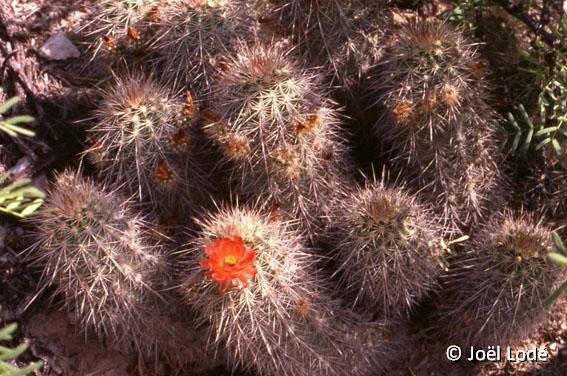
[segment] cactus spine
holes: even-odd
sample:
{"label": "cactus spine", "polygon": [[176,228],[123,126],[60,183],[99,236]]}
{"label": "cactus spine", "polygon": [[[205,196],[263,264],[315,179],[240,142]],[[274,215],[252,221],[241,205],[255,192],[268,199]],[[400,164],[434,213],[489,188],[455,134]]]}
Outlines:
{"label": "cactus spine", "polygon": [[320,223],[327,210],[324,197],[330,197],[347,164],[343,156],[346,147],[338,140],[337,115],[318,88],[315,76],[298,67],[280,50],[259,46],[249,48],[241,45],[238,53],[227,63],[212,89],[211,107],[216,112],[209,112],[205,120],[205,131],[212,141],[220,147],[228,171],[238,186],[240,193],[247,197],[259,197],[281,208],[288,218],[298,219],[303,228],[312,229]]}
{"label": "cactus spine", "polygon": [[373,367],[381,356],[383,328],[379,325],[356,323],[356,319],[339,309],[327,298],[314,269],[317,258],[303,246],[300,236],[285,222],[263,215],[258,210],[235,209],[222,209],[215,215],[206,217],[201,223],[200,235],[181,253],[185,260],[180,271],[180,290],[187,304],[197,312],[205,326],[209,328],[209,339],[211,347],[223,350],[230,364],[255,369],[262,374],[319,375],[363,374]]}
{"label": "cactus spine", "polygon": [[385,187],[384,183],[374,183],[367,187],[343,194],[333,211],[331,223],[341,285],[347,294],[352,297],[356,305],[388,317],[405,315],[427,292],[437,285],[436,281],[442,271],[439,258],[437,243],[442,235],[439,225],[432,220],[430,212],[402,189]]}
{"label": "cactus spine", "polygon": [[500,218],[493,218],[467,245],[466,252],[458,257],[445,281],[446,291],[438,313],[443,326],[439,328],[446,333],[452,343],[468,346],[503,346],[522,336],[539,321],[538,317],[545,314],[544,301],[567,277],[560,267],[547,260],[546,254],[551,250],[551,231],[531,216],[506,213]]}
{"label": "cactus spine", "polygon": [[487,213],[500,176],[495,159],[494,126],[495,114],[485,101],[487,94],[486,70],[476,51],[476,45],[465,40],[464,36],[443,23],[430,21],[407,25],[398,34],[381,67],[382,71],[372,89],[379,93],[379,99],[387,108],[391,119],[383,119],[374,126],[376,134],[387,141],[399,154],[398,158],[402,163],[419,172],[418,179],[420,188],[427,192],[434,203],[441,202],[439,210],[451,224],[455,224],[463,230],[475,223]]}

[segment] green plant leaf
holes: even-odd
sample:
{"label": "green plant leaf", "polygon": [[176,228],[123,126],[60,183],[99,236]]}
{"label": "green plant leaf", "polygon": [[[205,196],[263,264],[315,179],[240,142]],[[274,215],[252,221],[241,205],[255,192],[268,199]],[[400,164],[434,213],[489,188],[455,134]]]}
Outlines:
{"label": "green plant leaf", "polygon": [[33,117],[29,115],[18,115],[11,117],[7,120],[10,124],[29,123],[34,121],[35,120],[34,117]]}
{"label": "green plant leaf", "polygon": [[567,256],[567,249],[564,245],[561,238],[558,234],[558,233],[554,231],[552,234],[552,240],[554,244],[558,251],[566,256]]}
{"label": "green plant leaf", "polygon": [[539,136],[554,132],[555,131],[557,130],[557,127],[549,127],[541,129],[540,130],[536,132],[536,136]]}
{"label": "green plant leaf", "polygon": [[[46,195],[35,187],[30,185],[32,180],[28,179],[19,179],[1,189],[0,190],[0,211],[17,217],[24,218],[34,213],[42,204]],[[6,180],[6,176],[1,176],[0,181]]]}
{"label": "green plant leaf", "polygon": [[567,268],[567,256],[564,255],[559,253],[551,252],[547,254],[547,256],[548,258],[555,263],[560,265],[562,266],[566,266]]}
{"label": "green plant leaf", "polygon": [[544,302],[544,306],[545,308],[549,308],[562,294],[567,293],[567,282],[564,282],[561,286],[550,295]]}
{"label": "green plant leaf", "polygon": [[4,103],[0,105],[0,115],[5,113],[7,111],[13,106],[20,101],[20,98],[18,97],[13,97],[9,99]]}
{"label": "green plant leaf", "polygon": [[17,115],[7,119],[3,119],[1,115],[7,111],[21,99],[18,97],[14,97],[9,99],[4,103],[0,107],[0,130],[6,133],[12,137],[17,137],[20,135],[31,137],[35,136],[35,132],[31,131],[26,128],[19,126],[16,124],[29,123],[35,120],[31,115]]}
{"label": "green plant leaf", "polygon": [[[13,348],[11,348],[0,346],[0,375],[5,376],[25,376],[42,367],[43,363],[40,361],[31,363],[21,368],[9,364],[6,362],[17,358],[20,355],[27,350],[28,346],[25,344],[21,344]],[[13,334],[17,329],[17,323],[12,323],[0,329],[0,341],[11,341],[13,338]],[[1,312],[1,305],[0,310]]]}

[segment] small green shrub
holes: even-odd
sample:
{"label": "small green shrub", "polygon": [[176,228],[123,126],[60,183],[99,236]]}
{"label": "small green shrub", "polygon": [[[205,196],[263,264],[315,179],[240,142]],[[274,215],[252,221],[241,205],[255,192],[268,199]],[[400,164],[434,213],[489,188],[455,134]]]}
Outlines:
{"label": "small green shrub", "polygon": [[[11,171],[0,175],[0,213],[5,213],[22,218],[30,215],[38,209],[43,204],[44,193],[30,185],[31,179],[17,179],[12,183],[5,185],[11,175]],[[4,103],[0,105],[0,131],[12,137],[17,137],[21,135],[32,137],[36,134],[28,129],[20,126],[19,124],[32,122],[34,118],[28,115],[18,115],[6,119],[2,116],[20,100],[17,96],[9,99]]]}
{"label": "small green shrub", "polygon": [[[553,232],[552,238],[554,245],[555,251],[549,252],[547,255],[548,259],[562,267],[567,269],[567,249],[559,236],[556,232]],[[546,300],[544,303],[544,307],[550,307],[559,297],[567,292],[567,282],[564,282],[561,286],[554,291]]]}
{"label": "small green shrub", "polygon": [[[42,367],[43,363],[40,361],[31,363],[28,365],[22,368],[9,364],[8,362],[15,359],[28,349],[28,344],[21,344],[14,348],[9,348],[0,345],[0,375],[7,376],[17,376],[26,375]],[[0,329],[0,341],[9,341],[13,339],[13,335],[17,328],[17,323],[12,323]],[[1,311],[1,305],[0,307],[0,313]]]}

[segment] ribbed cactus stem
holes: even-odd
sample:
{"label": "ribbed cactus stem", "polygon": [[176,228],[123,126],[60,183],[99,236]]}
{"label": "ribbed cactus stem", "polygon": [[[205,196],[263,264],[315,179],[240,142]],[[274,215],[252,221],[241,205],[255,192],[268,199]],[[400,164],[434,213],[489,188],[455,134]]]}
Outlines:
{"label": "ribbed cactus stem", "polygon": [[373,183],[364,188],[343,191],[332,211],[331,225],[332,231],[331,238],[336,248],[336,258],[339,266],[337,272],[341,286],[355,304],[363,309],[381,315],[390,316],[400,316],[406,314],[430,291],[437,285],[437,279],[441,274],[439,242],[443,234],[431,211],[421,204],[401,188],[387,186],[383,183]]}
{"label": "ribbed cactus stem", "polygon": [[198,117],[198,105],[191,92],[187,92],[184,99],[170,95],[166,87],[161,86],[150,78],[139,76],[130,76],[118,79],[110,88],[101,91],[101,101],[94,114],[95,123],[89,131],[89,142],[91,146],[85,153],[98,169],[100,175],[109,186],[124,189],[162,214],[181,213],[190,212],[198,199],[199,193],[205,191],[206,182],[201,171],[194,159],[193,149],[195,144],[193,123]]}
{"label": "ribbed cactus stem", "polygon": [[318,68],[323,66],[330,86],[340,88],[356,100],[356,86],[360,84],[361,79],[383,54],[385,45],[383,41],[390,28],[391,16],[384,0],[348,0],[344,1],[334,0],[319,1],[289,0],[274,0],[271,6],[267,6],[260,18],[261,24],[268,35],[284,38],[290,37],[298,54],[305,58],[310,66]]}
{"label": "ribbed cactus stem", "polygon": [[161,289],[160,273],[165,273],[167,267],[160,245],[149,236],[148,228],[140,216],[136,215],[116,193],[103,189],[90,180],[80,177],[78,173],[68,171],[58,176],[49,194],[43,211],[31,219],[36,227],[34,237],[36,242],[27,254],[32,263],[42,269],[42,281],[55,287],[55,292],[63,298],[63,304],[85,331],[93,331],[102,336],[108,336],[125,346],[133,348],[146,354],[154,353],[156,344],[149,333],[156,329],[157,306],[162,303],[159,293]]}
{"label": "ribbed cactus stem", "polygon": [[336,185],[348,167],[347,161],[343,156],[346,148],[339,138],[338,116],[331,103],[318,86],[318,78],[300,66],[278,48],[269,48],[261,45],[250,47],[241,45],[236,55],[229,59],[212,88],[210,110],[205,117],[205,131],[211,140],[220,148],[225,161],[226,172],[230,175],[244,197],[261,198],[280,208],[288,218],[298,219],[301,225],[311,235],[326,214],[327,202],[322,197],[330,197]]}
{"label": "ribbed cactus stem", "polygon": [[468,41],[461,32],[437,21],[429,21],[422,23],[410,23],[395,34],[396,38],[383,60],[373,88],[378,93],[378,101],[386,106],[389,116],[381,119],[375,126],[376,135],[387,142],[397,154],[397,159],[411,171],[413,170],[420,189],[424,190],[449,224],[455,224],[463,231],[483,218],[500,195],[494,194],[500,182],[494,133],[495,114],[487,103],[487,66],[479,57],[475,43]]}
{"label": "ribbed cactus stem", "polygon": [[541,221],[528,214],[514,214],[507,212],[501,218],[495,217],[477,234],[470,241],[465,243],[466,252],[458,256],[445,281],[446,289],[439,304],[438,321],[441,332],[445,333],[451,343],[467,346],[507,345],[527,334],[540,320],[545,315],[544,300],[563,282],[567,281],[567,275],[560,267],[547,259],[547,253],[552,250],[551,231]]}
{"label": "ribbed cactus stem", "polygon": [[298,233],[287,224],[255,210],[233,208],[220,210],[217,214],[210,215],[202,221],[199,236],[181,253],[185,258],[180,275],[181,280],[180,291],[186,302],[199,316],[204,326],[209,328],[209,345],[231,365],[254,369],[264,375],[320,375],[367,374],[374,367],[383,367],[385,327],[381,324],[366,322],[342,309],[328,297],[316,273],[317,257],[304,246]]}
{"label": "ribbed cactus stem", "polygon": [[163,17],[161,18],[159,35],[153,41],[152,46],[159,56],[158,60],[163,66],[164,78],[176,87],[189,87],[201,94],[201,89],[206,91],[215,73],[222,65],[222,58],[233,51],[233,47],[237,40],[252,40],[254,33],[254,24],[251,16],[250,6],[247,1],[237,0],[174,0],[167,2],[163,8]]}

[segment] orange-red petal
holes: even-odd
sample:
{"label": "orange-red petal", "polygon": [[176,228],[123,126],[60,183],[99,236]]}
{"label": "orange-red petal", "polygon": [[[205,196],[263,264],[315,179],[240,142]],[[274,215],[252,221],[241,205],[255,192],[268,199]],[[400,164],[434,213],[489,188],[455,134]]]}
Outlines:
{"label": "orange-red petal", "polygon": [[[256,254],[253,247],[247,247],[241,237],[237,235],[236,236],[217,239],[212,242],[205,249],[205,254],[209,257],[200,261],[200,266],[204,269],[210,269],[204,273],[206,277],[210,277],[214,282],[218,282],[222,293],[231,285],[238,286],[242,288],[247,287],[247,279],[254,276],[256,273],[255,265],[253,264]],[[226,259],[236,260],[236,263],[227,263]]]}

